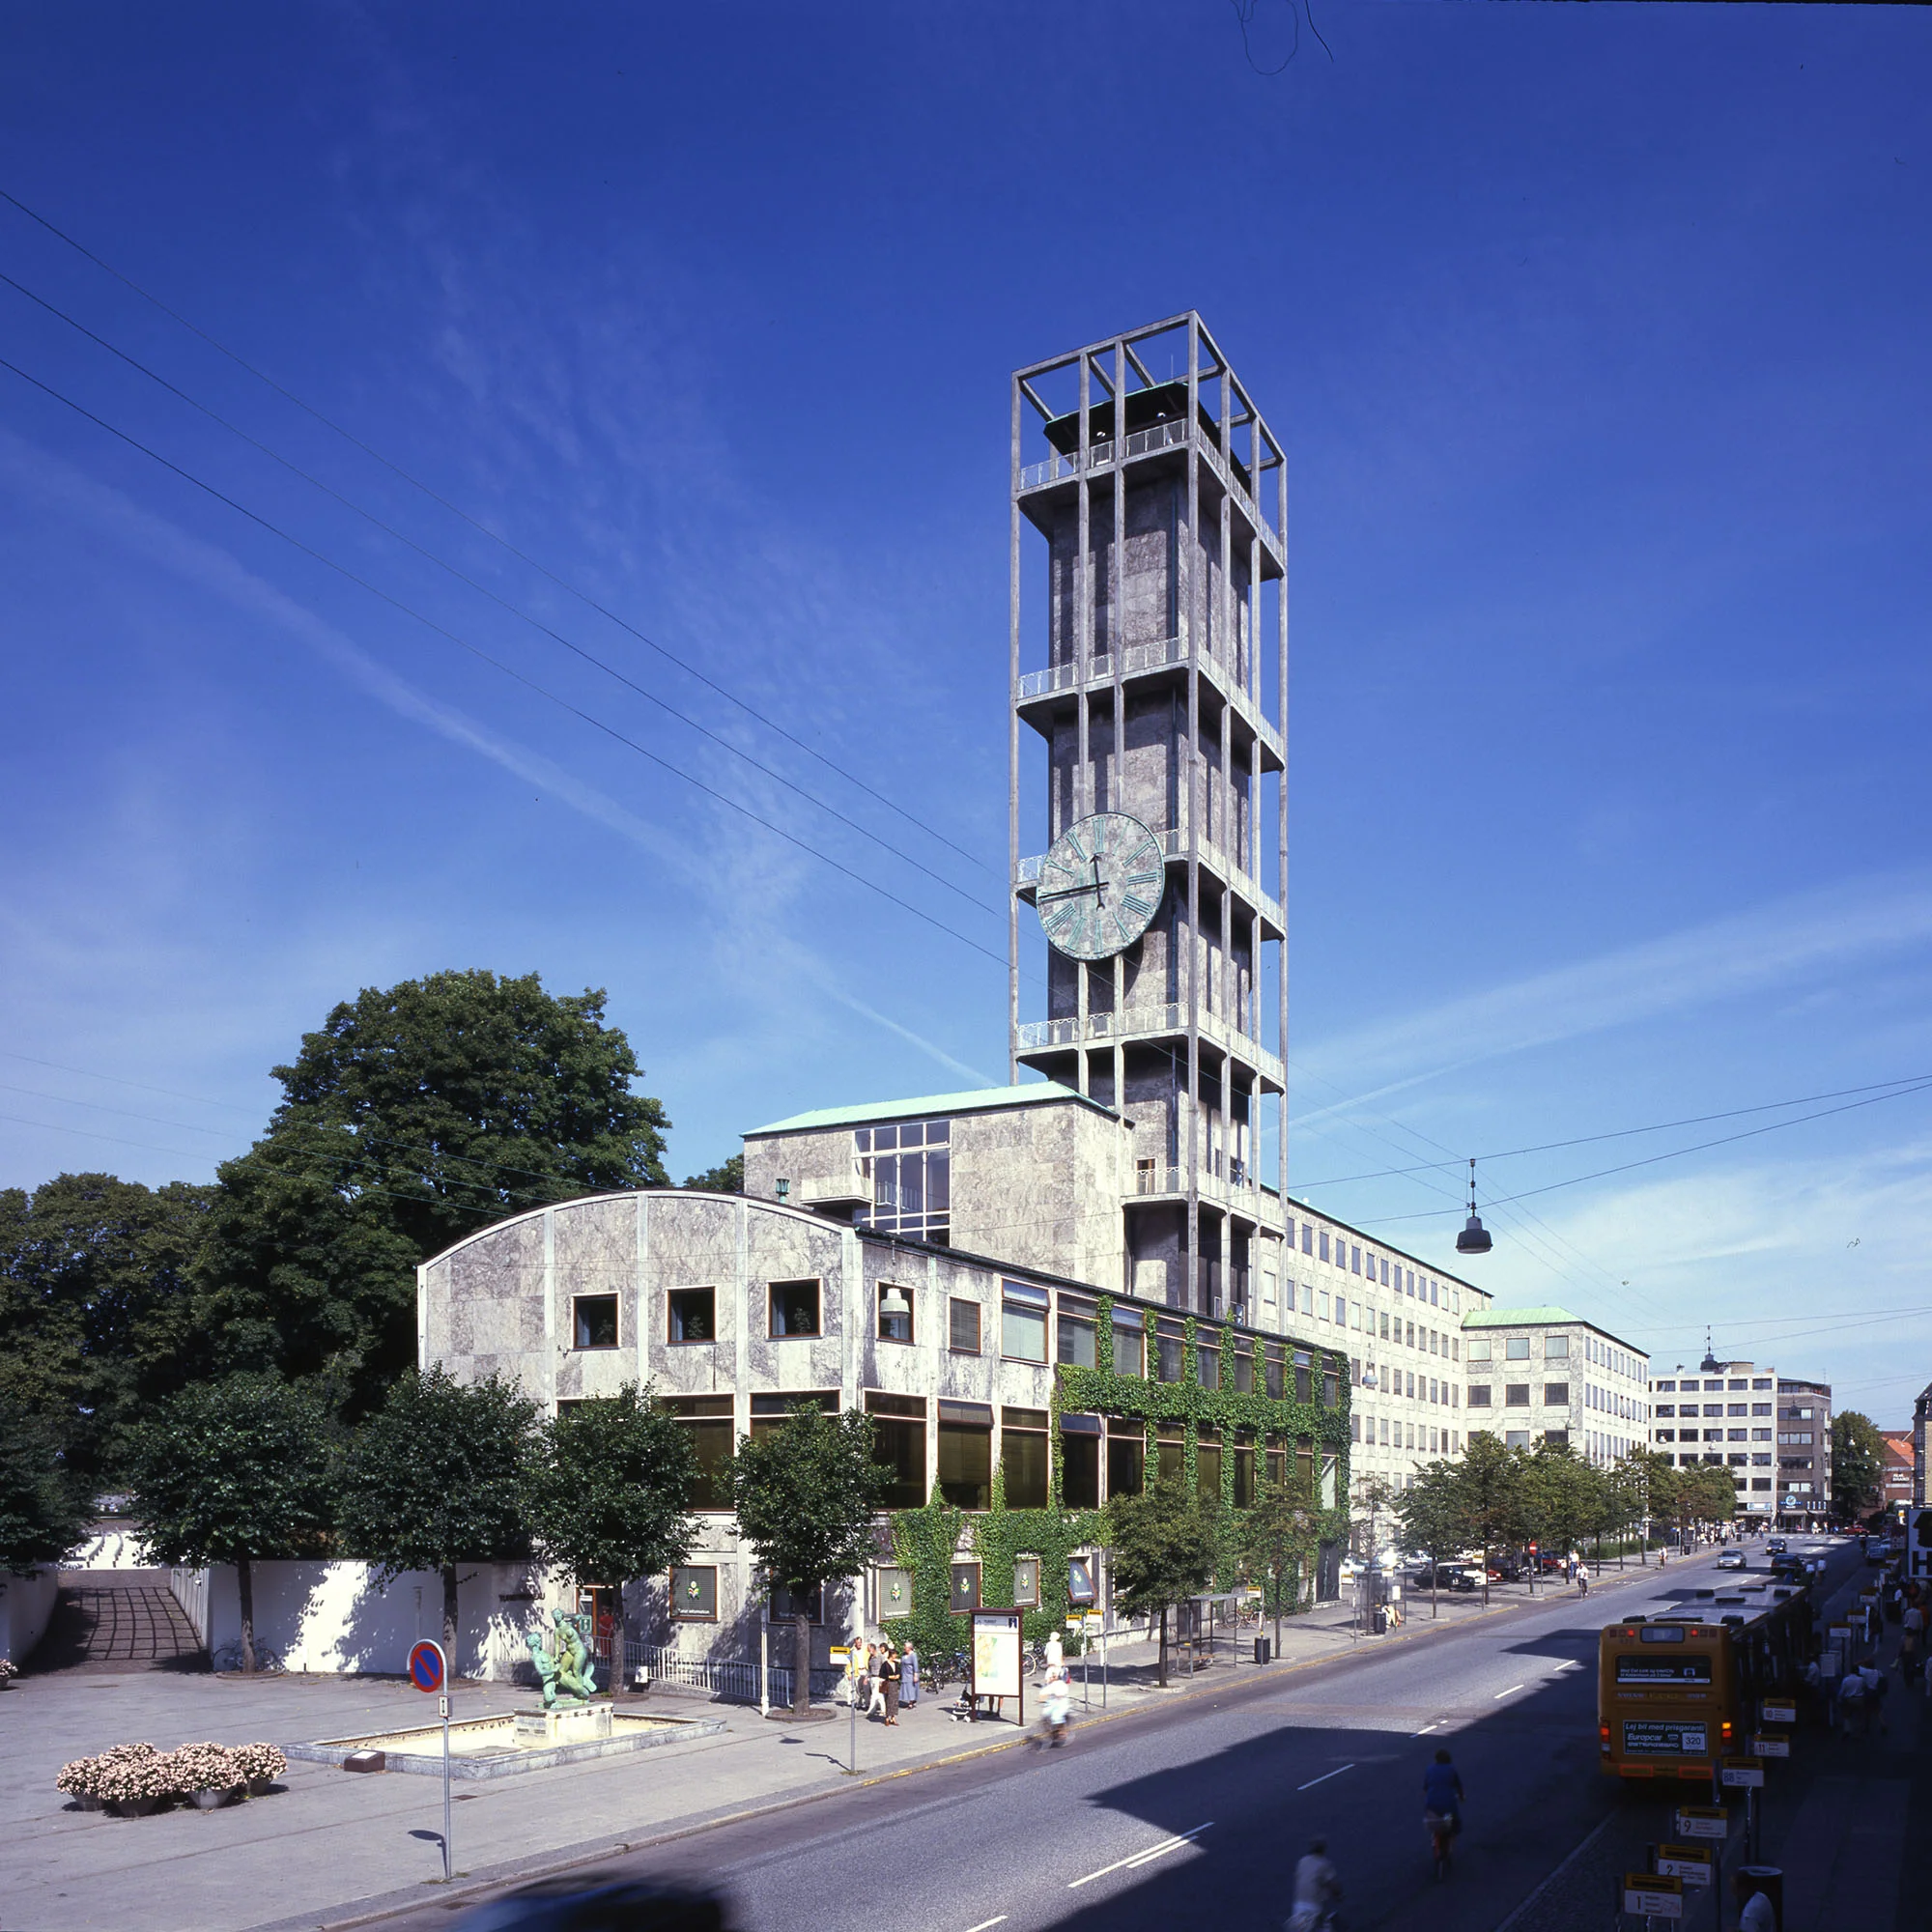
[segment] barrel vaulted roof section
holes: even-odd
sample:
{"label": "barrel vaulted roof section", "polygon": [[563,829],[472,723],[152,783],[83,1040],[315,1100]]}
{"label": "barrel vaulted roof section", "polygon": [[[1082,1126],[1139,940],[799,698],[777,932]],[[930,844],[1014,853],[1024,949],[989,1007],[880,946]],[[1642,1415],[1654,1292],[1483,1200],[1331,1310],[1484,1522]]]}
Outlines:
{"label": "barrel vaulted roof section", "polygon": [[746,1132],[746,1139],[904,1120],[916,1120],[1050,1103],[1072,1102],[1112,1121],[1122,1117],[1115,1111],[1056,1082],[1031,1082],[1022,1084],[808,1111]]}

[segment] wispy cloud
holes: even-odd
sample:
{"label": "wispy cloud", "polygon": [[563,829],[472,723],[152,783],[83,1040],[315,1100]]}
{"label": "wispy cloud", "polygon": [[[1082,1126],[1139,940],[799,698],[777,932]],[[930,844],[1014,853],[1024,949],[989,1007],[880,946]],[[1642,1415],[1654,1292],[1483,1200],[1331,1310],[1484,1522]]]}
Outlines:
{"label": "wispy cloud", "polygon": [[1917,871],[1858,879],[1785,899],[1331,1037],[1303,1054],[1328,1075],[1372,1088],[1362,1098],[1390,1094],[1484,1061],[1768,990],[1932,943],[1932,875]]}

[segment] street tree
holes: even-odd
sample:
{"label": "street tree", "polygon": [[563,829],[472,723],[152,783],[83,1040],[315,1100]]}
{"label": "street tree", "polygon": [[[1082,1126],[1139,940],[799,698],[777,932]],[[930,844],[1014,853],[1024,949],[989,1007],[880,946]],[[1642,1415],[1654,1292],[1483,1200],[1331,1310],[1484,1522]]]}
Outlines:
{"label": "street tree", "polygon": [[66,1464],[52,1425],[15,1403],[0,1397],[0,1570],[21,1577],[34,1577],[43,1566],[58,1565],[86,1535],[91,1514],[86,1487]]}
{"label": "street tree", "polygon": [[1490,1558],[1497,1549],[1525,1540],[1523,1453],[1509,1448],[1492,1432],[1478,1431],[1466,1435],[1463,1459],[1454,1465],[1456,1493],[1470,1541],[1481,1545],[1485,1574],[1484,1594],[1487,1605]]}
{"label": "street tree", "polygon": [[625,1383],[614,1396],[576,1402],[543,1426],[529,1482],[529,1519],[539,1551],[553,1567],[578,1585],[607,1585],[618,1590],[627,1580],[660,1575],[686,1558],[698,1527],[688,1513],[700,1473],[689,1428],[654,1400],[650,1384]]}
{"label": "street tree", "polygon": [[1831,1427],[1833,1464],[1831,1502],[1833,1514],[1841,1523],[1854,1523],[1877,1510],[1883,1498],[1886,1450],[1883,1436],[1867,1415],[1853,1408],[1834,1414]]}
{"label": "street tree", "polygon": [[1311,1480],[1262,1484],[1249,1510],[1236,1520],[1240,1555],[1264,1577],[1267,1597],[1273,1614],[1275,1650],[1280,1651],[1283,1598],[1293,1585],[1298,1609],[1302,1580],[1311,1574],[1319,1542],[1320,1520]]}
{"label": "street tree", "polygon": [[65,1467],[93,1482],[114,1479],[132,1424],[200,1371],[206,1353],[189,1312],[189,1271],[203,1235],[213,1188],[178,1181],[155,1189],[104,1174],[63,1174],[33,1190],[0,1189],[0,1397],[45,1420],[61,1447]]}
{"label": "street tree", "polygon": [[1174,1479],[1164,1477],[1139,1494],[1117,1497],[1107,1505],[1108,1536],[1117,1607],[1129,1618],[1159,1617],[1159,1684],[1167,1684],[1168,1639],[1168,1610],[1202,1590],[1212,1576],[1216,1551],[1216,1525],[1195,1492]]}
{"label": "street tree", "polygon": [[1417,1472],[1396,1500],[1395,1513],[1408,1548],[1424,1550],[1430,1558],[1432,1615],[1439,1615],[1436,1573],[1443,1558],[1460,1550],[1469,1539],[1470,1521],[1457,1463],[1443,1459],[1430,1463]]}
{"label": "street tree", "polygon": [[315,1388],[262,1375],[240,1375],[183,1388],[131,1435],[128,1459],[132,1512],[150,1563],[200,1567],[230,1563],[236,1568],[242,1629],[242,1670],[256,1670],[252,1565],[257,1561],[317,1555],[325,1549],[337,1492],[337,1435],[327,1406]]}
{"label": "street tree", "polygon": [[874,1519],[895,1473],[874,1460],[871,1419],[856,1409],[833,1415],[809,1403],[800,1403],[778,1428],[741,1438],[731,1468],[732,1494],[741,1537],[755,1552],[769,1586],[785,1589],[791,1599],[794,1630],[793,1715],[803,1718],[810,1709],[810,1605],[825,1586],[859,1576],[874,1555]]}
{"label": "street tree", "polygon": [[426,1372],[412,1370],[398,1379],[382,1408],[362,1421],[351,1444],[342,1484],[339,1523],[348,1553],[372,1563],[379,1590],[406,1571],[439,1573],[442,1587],[441,1642],[456,1669],[460,1564],[521,1561],[530,1553],[527,1496],[538,1441],[536,1406],[513,1380],[495,1376],[468,1384],[457,1382],[439,1363]]}
{"label": "street tree", "polygon": [[687,1178],[681,1185],[686,1190],[704,1191],[727,1194],[741,1194],[744,1188],[744,1157],[742,1151],[708,1169]]}
{"label": "street tree", "polygon": [[1396,1502],[1399,1492],[1390,1478],[1378,1473],[1357,1477],[1353,1485],[1353,1527],[1359,1529],[1366,1523],[1366,1547],[1360,1553],[1372,1560],[1378,1558],[1382,1545],[1381,1536],[1383,1521],[1394,1520]]}
{"label": "street tree", "polygon": [[1564,1443],[1554,1443],[1545,1437],[1523,1464],[1524,1505],[1528,1527],[1543,1548],[1567,1556],[1605,1520],[1605,1487],[1598,1469]]}
{"label": "street tree", "polygon": [[604,993],[553,996],[534,976],[447,971],[361,994],[334,1008],[320,1030],[304,1036],[294,1063],[273,1069],[285,1094],[265,1134],[246,1153],[223,1164],[197,1269],[196,1316],[220,1364],[333,1378],[350,1417],[370,1412],[415,1357],[415,1266],[427,1257],[501,1217],[575,1195],[665,1184],[663,1106],[630,1090],[639,1068],[624,1034],[604,1024]]}

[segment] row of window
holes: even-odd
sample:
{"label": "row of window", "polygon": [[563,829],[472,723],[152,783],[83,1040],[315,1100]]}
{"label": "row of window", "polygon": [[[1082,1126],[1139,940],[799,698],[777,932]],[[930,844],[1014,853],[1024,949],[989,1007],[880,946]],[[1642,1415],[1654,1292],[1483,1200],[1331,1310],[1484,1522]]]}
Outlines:
{"label": "row of window", "polygon": [[[1774,1387],[1773,1378],[1747,1378],[1706,1379],[1701,1383],[1701,1391],[1707,1393],[1768,1391]],[[1686,1378],[1681,1382],[1676,1379],[1658,1379],[1651,1384],[1654,1393],[1696,1393],[1700,1390],[1699,1380]]]}
{"label": "row of window", "polygon": [[1701,1464],[1721,1466],[1727,1463],[1734,1467],[1770,1467],[1773,1460],[1769,1454],[1755,1453],[1746,1454],[1732,1453],[1727,1454],[1680,1454],[1677,1460],[1680,1466],[1690,1467]]}
{"label": "row of window", "polygon": [[1378,1338],[1450,1359],[1461,1359],[1460,1338],[1384,1310],[1378,1310],[1337,1294],[1331,1298],[1326,1291],[1317,1291],[1304,1283],[1301,1290],[1301,1312],[1315,1314],[1318,1320],[1367,1333],[1372,1339]]}
{"label": "row of window", "polygon": [[[1739,1417],[1747,1415],[1768,1417],[1772,1414],[1772,1405],[1768,1403],[1749,1404],[1734,1402],[1729,1404],[1710,1403],[1702,1405],[1702,1414],[1708,1417],[1728,1416]],[[1699,1406],[1695,1404],[1685,1404],[1679,1408],[1676,1405],[1660,1403],[1655,1406],[1655,1414],[1660,1417],[1669,1417],[1680,1413],[1687,1418],[1699,1414]]]}
{"label": "row of window", "polygon": [[[1543,1406],[1568,1408],[1570,1401],[1570,1388],[1568,1382],[1549,1382],[1543,1385]],[[1528,1406],[1531,1403],[1532,1385],[1528,1383],[1504,1383],[1504,1406]],[[1492,1406],[1492,1387],[1489,1384],[1472,1384],[1468,1390],[1468,1406],[1472,1408]]]}
{"label": "row of window", "polygon": [[[1406,1266],[1401,1260],[1374,1253],[1315,1223],[1300,1223],[1300,1252],[1400,1293],[1435,1306],[1461,1313],[1461,1289],[1456,1284],[1438,1281]],[[1290,1241],[1295,1238],[1291,1225]]]}
{"label": "row of window", "polygon": [[[1747,1440],[1768,1443],[1773,1439],[1770,1429],[1714,1428],[1703,1431],[1703,1439],[1712,1442],[1724,1441],[1743,1442]],[[1699,1432],[1694,1429],[1685,1429],[1680,1433],[1671,1429],[1660,1428],[1654,1432],[1655,1439],[1662,1443],[1677,1440],[1691,1442],[1699,1440]]]}
{"label": "row of window", "polygon": [[1364,1446],[1382,1446],[1440,1455],[1461,1452],[1460,1432],[1385,1416],[1352,1414],[1350,1420],[1350,1440]]}
{"label": "row of window", "polygon": [[[676,1565],[668,1576],[668,1596],[672,1619],[685,1622],[716,1622],[719,1614],[719,1569],[715,1564]],[[912,1608],[912,1576],[892,1565],[874,1571],[874,1587],[879,1618],[905,1614]],[[957,1559],[951,1565],[950,1610],[963,1616],[981,1607],[981,1563],[973,1559]],[[1041,1558],[1030,1555],[1014,1558],[1011,1607],[1028,1609],[1039,1607]],[[824,1591],[815,1591],[808,1603],[796,1606],[788,1592],[779,1588],[771,1594],[768,1616],[774,1624],[789,1622],[797,1607],[805,1607],[810,1623],[821,1626],[825,1620]],[[1067,1562],[1068,1600],[1077,1607],[1096,1601],[1093,1558],[1074,1555]]]}

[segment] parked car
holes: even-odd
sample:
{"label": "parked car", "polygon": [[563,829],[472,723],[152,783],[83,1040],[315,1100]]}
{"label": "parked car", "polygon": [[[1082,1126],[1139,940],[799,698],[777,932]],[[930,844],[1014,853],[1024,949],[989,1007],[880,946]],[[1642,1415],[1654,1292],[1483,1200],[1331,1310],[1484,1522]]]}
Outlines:
{"label": "parked car", "polygon": [[1431,1569],[1428,1565],[1411,1574],[1411,1587],[1417,1589],[1434,1588],[1466,1593],[1476,1591],[1480,1586],[1480,1577],[1462,1564],[1439,1564]]}
{"label": "parked car", "polygon": [[1715,1567],[1719,1569],[1743,1571],[1747,1568],[1746,1554],[1740,1549],[1726,1549],[1718,1556]]}
{"label": "parked car", "polygon": [[729,1932],[729,1922],[722,1900],[711,1890],[651,1881],[620,1881],[607,1874],[539,1883],[484,1904],[456,1922],[455,1932]]}

